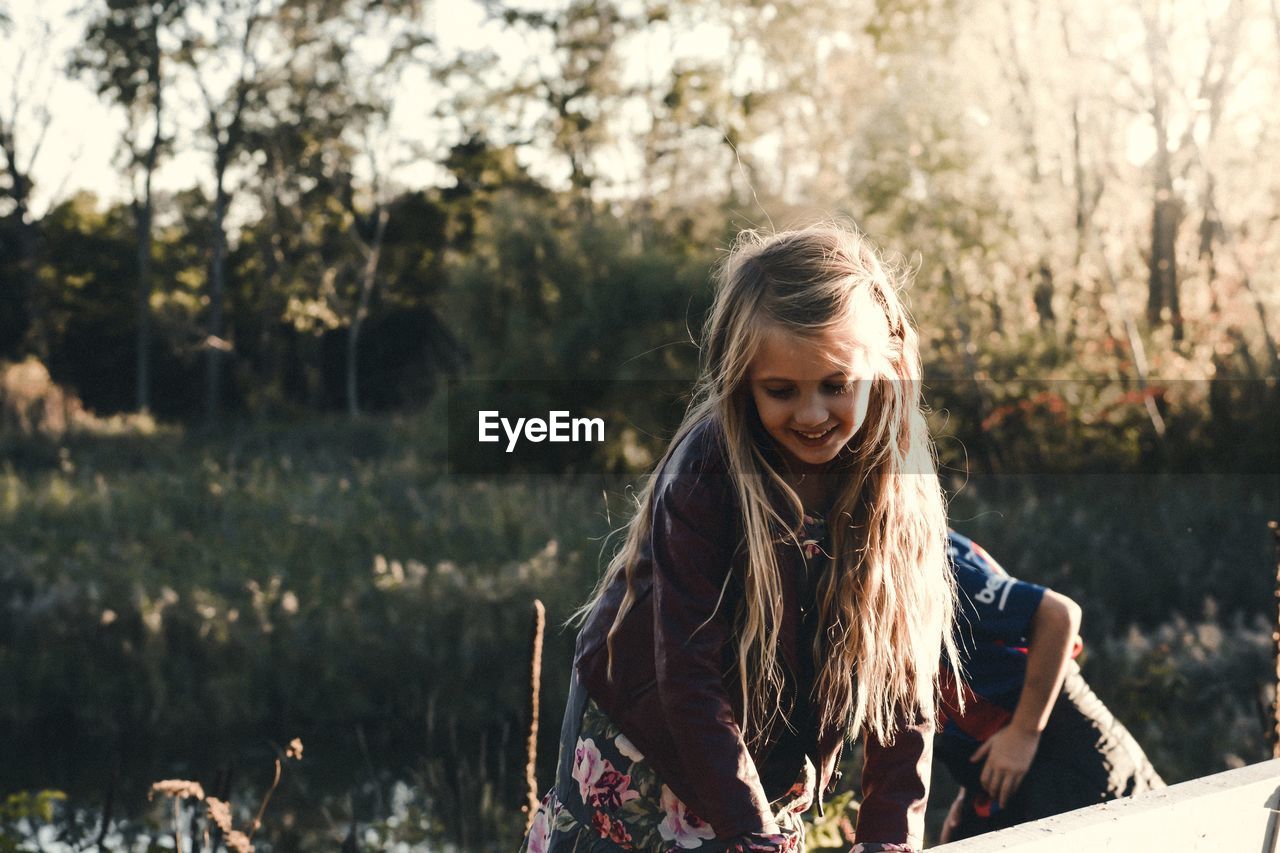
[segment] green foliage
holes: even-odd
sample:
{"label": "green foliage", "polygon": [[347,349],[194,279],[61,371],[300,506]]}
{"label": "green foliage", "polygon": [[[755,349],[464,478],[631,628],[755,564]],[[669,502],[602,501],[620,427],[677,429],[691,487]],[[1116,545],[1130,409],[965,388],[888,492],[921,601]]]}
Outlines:
{"label": "green foliage", "polygon": [[[1273,721],[1271,710],[1275,694],[1272,630],[1263,618],[1221,620],[1212,606],[1195,622],[1179,617],[1148,632],[1134,629],[1089,647],[1084,669],[1099,695],[1134,734],[1167,781],[1180,781],[1266,760],[1270,755],[1265,734]],[[1177,714],[1164,710],[1177,707]]]}
{"label": "green foliage", "polygon": [[1164,475],[1126,474],[1119,470],[1111,473],[1026,475],[957,477],[949,514],[952,526],[981,543],[1014,576],[1049,586],[1077,598],[1085,610],[1083,632],[1086,640],[1124,634],[1132,624],[1148,631],[1178,615],[1198,614],[1210,600],[1225,618],[1255,618],[1268,598],[1275,567],[1265,524],[1274,515],[1280,484],[1277,475]]}
{"label": "green foliage", "polygon": [[858,805],[852,790],[838,794],[825,803],[823,817],[816,817],[816,812],[811,813],[813,820],[806,827],[806,850],[847,850],[852,842],[853,829],[856,825]]}
{"label": "green foliage", "polygon": [[[47,765],[50,752],[80,755],[81,769],[70,782],[76,797],[98,796],[101,777],[118,762],[133,785],[202,768],[205,779],[262,737],[298,733],[333,774],[362,738],[378,761],[399,767],[396,755],[413,754],[435,797],[457,792],[459,809],[474,809],[484,797],[510,830],[518,780],[510,769],[522,728],[529,601],[546,599],[551,627],[563,622],[594,576],[600,539],[608,530],[596,487],[548,479],[459,482],[440,479],[431,419],[254,430],[228,438],[74,439],[47,458],[29,451],[32,468],[20,472],[10,462],[0,477],[4,601],[10,602],[0,642],[0,673],[14,688],[0,704],[0,720],[19,736],[5,762],[10,780]],[[553,718],[566,687],[569,635],[549,631],[544,718]],[[474,839],[491,838],[497,824],[481,825],[458,810]],[[553,732],[543,745],[544,771],[554,754]],[[359,821],[378,818],[370,801]],[[478,785],[475,801],[459,785]]]}
{"label": "green foliage", "polygon": [[[0,678],[13,687],[0,702],[0,725],[16,733],[0,788],[74,754],[74,771],[58,784],[91,813],[117,764],[121,791],[173,776],[212,779],[227,764],[261,766],[259,742],[299,734],[308,745],[308,761],[277,801],[294,828],[267,825],[264,840],[294,850],[309,837],[340,840],[354,820],[361,844],[452,840],[468,849],[504,848],[518,834],[530,602],[536,596],[548,605],[538,766],[541,786],[551,781],[574,636],[559,627],[596,578],[607,534],[628,512],[621,483],[594,477],[444,478],[438,413],[418,417],[243,427],[224,435],[70,433],[59,444],[10,440],[0,481],[0,600],[9,602],[0,641]],[[1257,757],[1263,740],[1256,695],[1267,675],[1266,634],[1254,621],[1266,596],[1269,554],[1261,526],[1277,485],[1262,479],[1073,478],[974,478],[952,502],[953,524],[985,545],[1016,576],[1062,588],[1085,605],[1086,676],[1121,719],[1132,727],[1166,777],[1173,782]],[[1195,625],[1169,620],[1169,611],[1198,612],[1211,593],[1220,613]],[[250,805],[268,780],[241,779],[231,793]],[[849,781],[861,770],[855,749],[843,768]],[[839,830],[834,817],[815,830],[823,838]],[[334,830],[316,812],[321,804],[337,817]]]}
{"label": "green foliage", "polygon": [[4,802],[0,807],[0,821],[7,823],[31,819],[47,823],[53,820],[55,804],[66,800],[66,794],[61,791],[47,789],[34,792],[24,791],[8,795]]}
{"label": "green foliage", "polygon": [[66,812],[67,794],[61,790],[44,789],[35,791],[23,790],[8,794],[0,802],[0,851],[7,853],[42,848],[32,848],[27,841],[32,838],[42,838],[46,844],[55,836],[58,841],[76,846],[85,841],[87,829],[79,824],[74,817]]}

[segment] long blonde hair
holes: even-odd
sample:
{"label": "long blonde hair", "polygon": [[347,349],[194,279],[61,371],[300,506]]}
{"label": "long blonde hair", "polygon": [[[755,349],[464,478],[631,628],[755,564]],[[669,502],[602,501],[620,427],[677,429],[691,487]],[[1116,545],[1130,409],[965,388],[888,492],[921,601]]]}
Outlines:
{"label": "long blonde hair", "polygon": [[[683,421],[656,470],[661,470],[680,441],[696,426],[712,418],[720,423],[728,472],[740,507],[746,554],[735,639],[746,731],[760,735],[780,712],[783,677],[778,655],[782,586],[777,556],[778,545],[799,548],[800,500],[775,467],[748,385],[748,369],[769,326],[808,337],[845,326],[855,305],[866,305],[865,293],[884,311],[891,345],[873,385],[866,421],[833,465],[839,474],[829,518],[832,564],[815,588],[821,622],[813,650],[817,675],[813,698],[822,729],[840,725],[857,732],[864,726],[885,742],[893,739],[896,709],[934,719],[941,652],[954,665],[958,657],[952,635],[956,587],[945,560],[946,519],[933,453],[922,410],[918,342],[895,285],[872,244],[857,232],[832,223],[769,235],[744,231],[718,268],[715,299],[702,338],[700,375]],[[620,573],[628,587],[609,634],[611,669],[613,637],[635,599],[631,578],[649,531],[656,476],[641,491],[623,543],[578,616],[585,619]],[[781,495],[791,517],[781,514],[770,495]]]}

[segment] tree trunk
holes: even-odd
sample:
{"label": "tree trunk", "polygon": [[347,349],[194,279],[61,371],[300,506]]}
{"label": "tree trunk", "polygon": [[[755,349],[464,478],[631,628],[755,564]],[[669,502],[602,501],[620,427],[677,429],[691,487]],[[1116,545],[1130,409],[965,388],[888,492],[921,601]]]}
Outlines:
{"label": "tree trunk", "polygon": [[1079,97],[1073,99],[1071,118],[1072,128],[1072,164],[1075,189],[1075,239],[1072,270],[1072,282],[1067,304],[1068,310],[1065,344],[1069,348],[1074,344],[1081,309],[1080,302],[1084,275],[1082,266],[1087,239],[1088,217],[1082,151]]}
{"label": "tree trunk", "polygon": [[[1270,364],[1269,375],[1274,376],[1280,373],[1280,348],[1271,333],[1267,313],[1266,304],[1252,284],[1251,277],[1244,269],[1243,265],[1237,256],[1237,264],[1240,268],[1241,279],[1240,283],[1242,288],[1250,297],[1259,320],[1264,343]],[[1241,343],[1245,355],[1247,355],[1247,344]]]}
{"label": "tree trunk", "polygon": [[136,407],[141,414],[150,410],[150,304],[151,292],[150,267],[152,204],[150,185],[150,172],[144,179],[145,188],[141,202],[135,206],[137,239],[136,255],[138,276],[136,350]]}
{"label": "tree trunk", "polygon": [[33,352],[43,359],[46,355],[37,288],[36,276],[38,237],[35,227],[30,221],[29,198],[32,184],[28,176],[19,164],[12,127],[6,127],[0,120],[0,153],[4,154],[11,185],[9,194],[15,206],[12,216],[16,226],[18,250],[17,275],[18,294],[16,304],[19,316],[15,325],[15,356]]}
{"label": "tree trunk", "polygon": [[1173,192],[1173,180],[1166,113],[1167,105],[1166,64],[1162,56],[1162,32],[1158,17],[1146,19],[1148,56],[1152,75],[1152,100],[1151,113],[1156,135],[1156,150],[1154,158],[1152,217],[1149,259],[1149,278],[1147,312],[1148,325],[1153,330],[1163,323],[1163,309],[1169,308],[1169,319],[1175,343],[1183,339],[1183,323],[1180,311],[1175,251],[1176,235],[1180,215],[1179,206]]}
{"label": "tree trunk", "polygon": [[1148,325],[1153,329],[1163,323],[1163,309],[1168,307],[1174,342],[1183,340],[1183,325],[1180,311],[1175,252],[1176,234],[1179,216],[1178,203],[1173,199],[1172,183],[1167,151],[1157,153],[1156,184],[1153,202],[1149,264],[1149,280],[1147,314]]}
{"label": "tree trunk", "polygon": [[368,253],[362,277],[359,301],[348,335],[347,345],[346,385],[349,416],[355,417],[359,415],[358,382],[358,345],[363,323],[367,316],[372,293],[375,287],[377,270],[389,215],[388,207],[380,204],[377,209],[374,233],[368,248]]}
{"label": "tree trunk", "polygon": [[[151,324],[150,301],[152,292],[151,267],[152,226],[154,205],[152,191],[152,180],[162,139],[161,129],[162,111],[161,57],[157,41],[152,41],[151,73],[154,90],[154,134],[144,162],[143,189],[141,203],[136,207],[138,288],[136,356],[136,402],[138,411],[144,413],[150,410]],[[153,25],[159,25],[154,18]]]}
{"label": "tree trunk", "polygon": [[1213,174],[1207,175],[1202,201],[1202,215],[1199,231],[1199,242],[1198,257],[1201,270],[1210,299],[1210,318],[1216,322],[1221,312],[1217,283],[1217,266],[1215,242],[1224,230],[1216,208],[1215,195],[1215,183]]}
{"label": "tree trunk", "polygon": [[1041,330],[1047,333],[1052,333],[1056,323],[1056,317],[1053,306],[1053,297],[1055,290],[1053,273],[1047,257],[1041,257],[1035,276],[1036,282],[1033,289],[1033,300]]}
{"label": "tree trunk", "polygon": [[21,353],[33,353],[43,360],[47,360],[47,342],[43,325],[43,313],[36,275],[38,244],[38,237],[35,227],[30,222],[25,202],[18,205],[14,214],[17,224],[18,246],[19,250],[18,271],[19,303],[21,307],[19,346]]}
{"label": "tree trunk", "polygon": [[209,297],[208,334],[206,341],[206,418],[209,423],[216,422],[220,414],[222,358],[226,344],[223,338],[223,308],[225,289],[225,271],[226,239],[224,221],[228,198],[225,188],[225,173],[228,156],[226,146],[219,142],[216,158],[214,221]]}

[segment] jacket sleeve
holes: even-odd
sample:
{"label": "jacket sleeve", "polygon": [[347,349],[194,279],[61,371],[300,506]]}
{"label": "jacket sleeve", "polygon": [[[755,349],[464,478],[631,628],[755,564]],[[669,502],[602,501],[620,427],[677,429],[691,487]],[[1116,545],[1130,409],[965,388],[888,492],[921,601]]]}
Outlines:
{"label": "jacket sleeve", "polygon": [[924,817],[928,797],[933,745],[933,725],[926,720],[910,718],[899,712],[897,732],[892,744],[884,744],[869,731],[866,737],[862,785],[863,796],[855,836],[857,841],[867,845],[867,849],[877,849],[875,845],[891,845],[880,849],[920,849],[923,842]]}
{"label": "jacket sleeve", "polygon": [[728,496],[727,478],[713,471],[677,475],[661,486],[653,505],[652,530],[656,688],[690,790],[673,792],[721,838],[761,832],[772,819],[766,796],[723,683],[726,644],[730,641],[732,613],[723,593],[734,556],[733,525],[724,515],[735,512]]}

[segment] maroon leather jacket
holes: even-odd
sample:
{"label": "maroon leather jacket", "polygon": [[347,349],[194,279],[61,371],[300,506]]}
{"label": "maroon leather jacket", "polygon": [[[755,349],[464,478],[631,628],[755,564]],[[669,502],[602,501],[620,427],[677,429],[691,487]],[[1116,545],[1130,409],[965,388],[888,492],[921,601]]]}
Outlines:
{"label": "maroon leather jacket", "polygon": [[[767,803],[780,792],[766,793],[757,771],[780,732],[744,732],[732,634],[745,549],[740,532],[740,516],[720,444],[720,431],[716,423],[703,423],[682,440],[659,473],[653,496],[652,533],[633,571],[635,601],[615,636],[612,678],[607,674],[606,638],[627,588],[625,577],[619,577],[607,589],[578,636],[575,658],[576,675],[587,693],[637,747],[672,791],[724,839],[762,830],[771,813]],[[932,752],[932,725],[900,717],[898,733],[890,746],[867,736],[857,841],[921,846]],[[784,593],[779,655],[791,673],[797,673],[800,604],[795,583],[801,557],[795,547],[778,550]],[[816,731],[798,733],[819,773],[819,798],[833,790],[844,731]]]}

